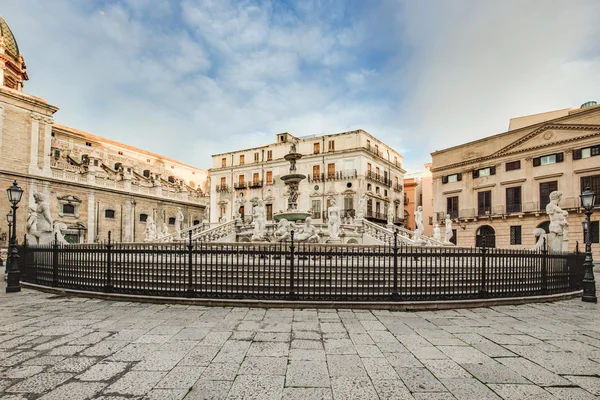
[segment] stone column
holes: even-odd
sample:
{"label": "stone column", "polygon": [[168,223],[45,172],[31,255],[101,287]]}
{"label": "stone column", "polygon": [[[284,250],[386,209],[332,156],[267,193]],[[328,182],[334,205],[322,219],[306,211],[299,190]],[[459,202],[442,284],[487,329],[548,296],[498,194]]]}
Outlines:
{"label": "stone column", "polygon": [[127,200],[125,206],[125,213],[124,217],[125,223],[125,242],[132,242],[133,235],[132,228],[132,202],[131,200]]}
{"label": "stone column", "polygon": [[45,127],[44,132],[44,141],[43,164],[43,172],[49,175],[51,171],[50,168],[50,159],[52,135],[52,131],[53,119],[51,118],[44,118]]}
{"label": "stone column", "polygon": [[88,219],[87,223],[88,235],[88,243],[94,243],[95,239],[95,194],[93,190],[90,190],[88,194]]}
{"label": "stone column", "polygon": [[38,161],[39,137],[39,126],[42,116],[35,113],[31,113],[31,127],[30,150],[30,156],[29,173],[34,174],[39,174]]}

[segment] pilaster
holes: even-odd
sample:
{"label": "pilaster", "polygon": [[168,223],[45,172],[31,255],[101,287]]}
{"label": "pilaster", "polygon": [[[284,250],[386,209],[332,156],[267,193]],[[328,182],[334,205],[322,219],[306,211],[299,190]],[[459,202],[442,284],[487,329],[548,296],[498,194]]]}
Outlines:
{"label": "pilaster", "polygon": [[[3,130],[4,114],[4,107],[3,109],[0,105],[0,151],[2,147]],[[1,78],[0,81],[1,83]]]}
{"label": "pilaster", "polygon": [[31,113],[31,128],[30,149],[30,153],[29,174],[39,174],[40,171],[38,165],[39,138],[39,134],[40,122],[43,117],[39,114],[35,113]]}
{"label": "pilaster", "polygon": [[95,193],[93,189],[88,192],[88,214],[87,229],[88,235],[87,237],[88,243],[95,243],[95,218],[96,214],[95,209]]}
{"label": "pilaster", "polygon": [[125,225],[125,242],[132,242],[132,236],[133,238],[132,231],[132,200],[127,200],[125,206],[125,213],[124,217]]}
{"label": "pilaster", "polygon": [[53,119],[47,117],[43,119],[45,124],[44,128],[44,141],[43,164],[43,172],[49,175],[51,173],[50,166],[51,140],[52,142],[52,131]]}

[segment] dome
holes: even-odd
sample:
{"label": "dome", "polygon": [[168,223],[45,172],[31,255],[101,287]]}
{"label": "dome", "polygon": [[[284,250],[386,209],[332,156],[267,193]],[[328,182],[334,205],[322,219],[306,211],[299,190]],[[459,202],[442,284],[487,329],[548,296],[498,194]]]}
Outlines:
{"label": "dome", "polygon": [[2,17],[0,17],[0,37],[3,38],[6,49],[13,57],[17,58],[19,54],[18,46],[15,38],[13,34],[8,25]]}

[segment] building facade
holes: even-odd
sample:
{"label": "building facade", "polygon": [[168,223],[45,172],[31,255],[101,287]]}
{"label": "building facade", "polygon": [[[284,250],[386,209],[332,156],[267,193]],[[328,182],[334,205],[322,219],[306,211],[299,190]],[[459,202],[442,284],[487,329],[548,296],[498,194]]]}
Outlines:
{"label": "building facade", "polygon": [[[523,248],[530,248],[535,244],[534,229],[543,228],[548,231],[549,219],[545,211],[550,192],[558,190],[563,193],[559,206],[568,212],[569,249],[574,251],[577,240],[583,250],[583,231],[582,222],[585,217],[580,206],[579,195],[588,184],[596,193],[600,193],[600,107],[591,102],[581,107],[520,118],[510,122],[513,129],[500,134],[432,153],[432,180],[435,219],[442,225],[445,214],[450,214],[454,221],[455,239],[458,245],[467,246],[480,245],[485,235],[487,246]],[[599,232],[600,208],[596,207],[591,228],[594,257],[600,256],[598,241]]]}
{"label": "building facade", "polygon": [[235,199],[242,195],[244,200],[240,211],[248,220],[251,216],[253,206],[259,198],[264,200],[267,211],[267,219],[272,220],[274,214],[287,208],[287,189],[279,177],[289,173],[290,163],[283,158],[289,152],[292,141],[297,141],[296,151],[304,155],[297,163],[297,172],[308,177],[300,183],[298,209],[311,212],[313,220],[317,223],[327,221],[327,208],[334,199],[348,221],[355,216],[359,196],[367,195],[365,218],[385,225],[389,207],[392,207],[396,223],[401,224],[404,213],[403,202],[404,171],[400,154],[365,131],[359,130],[335,134],[297,138],[288,133],[277,134],[275,143],[254,148],[212,155],[211,182],[211,223],[230,221],[232,217]]}
{"label": "building facade", "polygon": [[[201,222],[205,218],[205,211],[208,205],[207,172],[171,159],[94,135],[54,123],[54,115],[59,109],[40,98],[22,92],[23,82],[28,79],[24,62],[12,33],[4,21],[0,17],[0,189],[6,189],[15,179],[25,192],[17,214],[17,231],[21,239],[24,233],[29,208],[36,208],[32,194],[38,192],[44,194],[54,220],[66,224],[65,238],[72,243],[90,243],[107,239],[108,232],[112,231],[113,240],[127,242],[144,240],[145,221],[149,216],[153,217],[160,231],[172,230],[178,208],[182,209],[188,225]],[[10,209],[8,200],[0,202],[0,215],[6,215]],[[6,239],[6,223],[0,230],[0,239]]]}
{"label": "building facade", "polygon": [[423,233],[425,236],[432,237],[433,233],[433,208],[432,185],[432,175],[430,169],[431,163],[424,164],[425,170],[409,173],[405,175],[405,185],[404,183],[405,193],[404,201],[405,207],[405,227],[411,230],[416,230],[415,217],[415,212],[419,206],[422,208],[422,214],[424,230]]}

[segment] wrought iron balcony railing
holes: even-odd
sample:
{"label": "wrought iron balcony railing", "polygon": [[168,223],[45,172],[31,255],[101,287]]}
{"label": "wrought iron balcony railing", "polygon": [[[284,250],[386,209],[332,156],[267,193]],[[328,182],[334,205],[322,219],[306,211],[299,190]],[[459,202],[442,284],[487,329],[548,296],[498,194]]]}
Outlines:
{"label": "wrought iron balcony railing", "polygon": [[391,179],[390,179],[384,175],[378,174],[372,171],[367,171],[366,178],[368,180],[370,180],[377,183],[383,184],[384,186],[391,187],[392,185]]}
{"label": "wrought iron balcony railing", "polygon": [[234,186],[235,190],[242,190],[247,188],[247,183],[243,182],[239,182],[241,183],[235,183]]}

